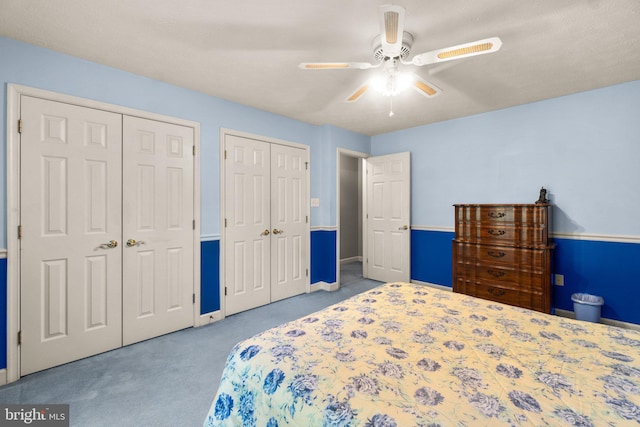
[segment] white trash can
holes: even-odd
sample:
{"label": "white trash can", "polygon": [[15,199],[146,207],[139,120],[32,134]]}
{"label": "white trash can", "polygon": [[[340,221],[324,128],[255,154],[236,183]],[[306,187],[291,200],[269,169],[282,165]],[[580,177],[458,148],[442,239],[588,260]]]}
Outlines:
{"label": "white trash can", "polygon": [[582,320],[597,323],[599,322],[601,313],[601,307],[604,303],[604,299],[600,296],[596,296],[583,293],[574,293],[571,298],[574,304],[574,308],[575,318],[578,320]]}

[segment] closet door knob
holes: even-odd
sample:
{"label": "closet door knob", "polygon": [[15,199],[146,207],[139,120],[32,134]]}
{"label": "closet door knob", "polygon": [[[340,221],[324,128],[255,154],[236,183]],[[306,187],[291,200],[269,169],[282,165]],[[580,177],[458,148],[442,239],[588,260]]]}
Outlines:
{"label": "closet door knob", "polygon": [[275,234],[275,235],[284,233],[284,230],[279,230],[274,228],[273,230],[273,234]]}
{"label": "closet door knob", "polygon": [[115,240],[111,240],[107,243],[104,243],[99,245],[100,248],[105,249],[110,249],[115,248],[118,246],[118,242]]}
{"label": "closet door knob", "polygon": [[408,226],[406,225],[399,227],[398,230],[408,230]]}
{"label": "closet door knob", "polygon": [[263,236],[268,236],[270,233],[271,232],[267,229],[266,229],[260,234]]}
{"label": "closet door knob", "polygon": [[128,241],[127,239],[126,245],[129,247],[138,246],[146,243],[143,241],[137,241],[134,239],[129,239]]}

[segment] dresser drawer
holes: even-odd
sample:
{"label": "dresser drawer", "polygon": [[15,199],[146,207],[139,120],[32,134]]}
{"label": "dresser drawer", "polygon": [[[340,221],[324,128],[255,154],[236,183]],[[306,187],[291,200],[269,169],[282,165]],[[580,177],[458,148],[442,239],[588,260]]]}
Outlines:
{"label": "dresser drawer", "polygon": [[460,242],[495,244],[501,244],[524,247],[546,247],[548,244],[548,235],[546,227],[525,227],[509,225],[493,224],[465,223],[459,223],[456,227],[456,240]]}
{"label": "dresser drawer", "polygon": [[500,284],[499,286],[535,292],[541,292],[544,285],[544,277],[543,270],[528,270],[524,269],[498,265],[477,264],[458,262],[456,268],[456,276],[462,277],[475,281]]}
{"label": "dresser drawer", "polygon": [[468,262],[479,262],[485,264],[492,264],[492,263],[513,265],[528,266],[532,268],[544,268],[546,261],[546,256],[549,251],[534,249],[521,249],[513,247],[494,245],[485,245],[454,242],[456,249],[458,258]]}
{"label": "dresser drawer", "polygon": [[544,227],[548,225],[548,205],[456,205],[456,222],[472,222],[496,224],[520,224],[528,226],[533,225],[543,226]]}
{"label": "dresser drawer", "polygon": [[454,291],[459,292],[476,297],[484,299],[544,312],[550,311],[545,304],[544,298],[542,293],[528,292],[521,290],[517,290],[498,285],[474,282],[459,278],[455,283]]}

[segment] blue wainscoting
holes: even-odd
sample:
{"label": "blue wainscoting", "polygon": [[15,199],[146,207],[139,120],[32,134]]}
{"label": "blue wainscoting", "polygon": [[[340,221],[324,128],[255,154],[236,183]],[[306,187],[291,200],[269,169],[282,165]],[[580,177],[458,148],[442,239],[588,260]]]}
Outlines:
{"label": "blue wainscoting", "polygon": [[450,287],[452,286],[452,243],[455,233],[451,232],[428,231],[422,230],[411,230],[411,279]]}
{"label": "blue wainscoting", "polygon": [[7,366],[7,259],[5,258],[0,259],[0,369],[5,369]]}
{"label": "blue wainscoting", "polygon": [[[201,305],[200,310],[201,314],[209,313],[220,309],[220,244],[219,240],[201,241]],[[333,284],[336,280],[336,230],[313,230],[311,234],[311,267],[310,272],[311,278],[310,283],[316,283],[321,281]]]}
{"label": "blue wainscoting", "polygon": [[[606,300],[601,313],[603,318],[636,324],[640,324],[640,277],[637,266],[640,259],[640,244],[603,241],[554,238],[555,248],[553,255],[553,273],[564,275],[564,286],[553,286],[552,307],[573,312],[572,294],[580,292],[601,296]],[[412,280],[432,283],[451,287],[452,249],[453,232],[411,230],[412,245],[411,274]]]}
{"label": "blue wainscoting", "polygon": [[336,248],[336,236],[337,234],[335,230],[312,230],[311,235],[310,243],[311,249],[311,273],[310,283],[325,282],[331,284],[336,282],[336,259],[337,255]]}
{"label": "blue wainscoting", "polygon": [[578,292],[583,292],[604,297],[601,317],[640,325],[640,280],[638,264],[640,260],[640,244],[601,241],[555,238],[556,247],[554,257],[554,273],[564,275],[564,286],[554,286],[554,307],[561,309],[573,311],[572,294]]}
{"label": "blue wainscoting", "polygon": [[219,240],[201,241],[201,301],[200,310],[201,314],[209,313],[220,310],[220,281],[219,277],[220,269],[220,244]]}

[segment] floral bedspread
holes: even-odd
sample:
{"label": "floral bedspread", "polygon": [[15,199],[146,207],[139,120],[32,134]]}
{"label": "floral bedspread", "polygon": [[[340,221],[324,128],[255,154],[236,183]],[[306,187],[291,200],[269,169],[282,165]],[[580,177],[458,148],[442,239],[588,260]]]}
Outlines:
{"label": "floral bedspread", "polygon": [[204,424],[208,426],[359,426],[374,427],[502,425],[555,426],[621,426],[640,424],[640,332],[553,316],[413,284],[391,283],[376,288],[311,315],[266,331],[237,345],[229,356],[218,390]]}

